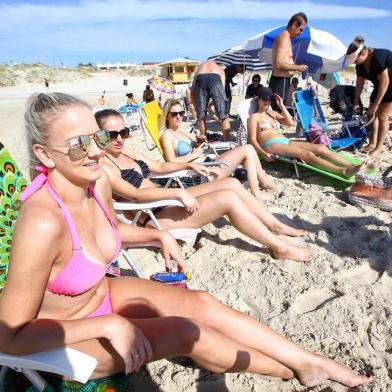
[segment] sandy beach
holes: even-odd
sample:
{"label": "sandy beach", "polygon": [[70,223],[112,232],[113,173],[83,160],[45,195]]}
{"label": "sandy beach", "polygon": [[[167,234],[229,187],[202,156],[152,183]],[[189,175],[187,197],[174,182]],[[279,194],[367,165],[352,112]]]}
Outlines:
{"label": "sandy beach", "polygon": [[[309,231],[305,238],[284,238],[288,242],[308,247],[313,251],[313,258],[307,264],[273,260],[269,251],[235,230],[225,218],[205,226],[195,248],[183,245],[182,249],[193,277],[189,285],[193,289],[207,290],[222,302],[259,320],[307,349],[334,359],[362,373],[372,373],[375,377],[374,384],[359,391],[387,392],[392,390],[392,309],[390,294],[392,290],[391,235],[391,214],[368,206],[354,206],[348,203],[347,193],[325,178],[310,172],[300,170],[300,179],[296,179],[293,167],[280,163],[263,163],[264,169],[272,176],[279,191],[275,199],[265,203],[281,221]],[[131,391],[194,392],[224,391],[285,392],[294,391],[339,392],[347,390],[337,383],[325,382],[311,390],[301,386],[298,381],[284,381],[251,374],[237,374],[215,375],[194,366],[192,362],[182,358],[177,360],[161,360],[148,365],[132,377]],[[36,83],[22,83],[15,86],[0,88],[0,141],[9,149],[24,173],[28,174],[28,162],[24,135],[23,114],[26,97],[35,91],[46,91],[41,81]],[[49,90],[66,92],[80,96],[94,106],[104,89],[108,107],[118,108],[128,92],[133,92],[140,100],[147,77],[130,76],[122,71],[97,73],[85,79],[52,83]],[[128,251],[147,275],[162,269],[163,259],[159,253],[143,248]],[[159,153],[147,151],[139,128],[129,142],[135,147],[158,160]],[[385,151],[382,161],[382,170],[391,164],[392,151]],[[240,97],[234,97],[233,112]],[[128,79],[128,86],[123,86],[123,79]]]}

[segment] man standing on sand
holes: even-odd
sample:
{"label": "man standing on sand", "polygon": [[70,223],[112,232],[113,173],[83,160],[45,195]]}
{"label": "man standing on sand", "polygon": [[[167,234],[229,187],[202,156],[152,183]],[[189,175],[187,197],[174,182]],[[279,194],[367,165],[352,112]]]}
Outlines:
{"label": "man standing on sand", "polygon": [[[300,35],[304,30],[307,24],[307,16],[301,12],[292,16],[289,21],[287,27],[274,41],[272,49],[272,75],[269,82],[269,86],[275,94],[279,95],[284,101],[288,98],[290,83],[290,79],[295,72],[303,72],[307,71],[308,67],[307,65],[297,65],[294,63],[292,46],[291,40]],[[274,110],[279,111],[274,101],[272,106]]]}
{"label": "man standing on sand", "polygon": [[209,99],[212,99],[216,114],[221,122],[221,129],[223,133],[223,139],[228,141],[230,133],[230,123],[227,111],[227,98],[224,87],[226,79],[224,70],[214,61],[207,61],[198,65],[193,81],[191,91],[192,102],[195,104],[197,114],[197,118],[199,122],[199,127],[201,134],[206,136],[206,119]]}

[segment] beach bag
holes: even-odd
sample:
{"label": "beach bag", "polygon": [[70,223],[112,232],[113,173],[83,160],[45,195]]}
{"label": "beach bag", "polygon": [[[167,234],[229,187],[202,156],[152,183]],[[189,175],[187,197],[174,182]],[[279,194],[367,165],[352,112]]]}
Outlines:
{"label": "beach bag", "polygon": [[313,121],[311,124],[309,132],[309,140],[311,143],[324,145],[329,146],[329,139],[328,137],[325,133],[323,129],[318,123]]}
{"label": "beach bag", "polygon": [[392,179],[389,175],[392,171],[392,165],[381,175],[375,175],[357,174],[355,177],[355,183],[351,188],[348,194],[349,201],[354,204],[358,203],[361,204],[365,204],[373,206],[385,211],[392,211]]}

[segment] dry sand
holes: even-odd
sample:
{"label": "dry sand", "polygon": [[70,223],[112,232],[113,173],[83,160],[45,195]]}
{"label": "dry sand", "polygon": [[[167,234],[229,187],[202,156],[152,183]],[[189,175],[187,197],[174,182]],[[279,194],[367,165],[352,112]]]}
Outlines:
{"label": "dry sand", "polygon": [[[303,240],[287,238],[288,242],[307,246],[314,251],[313,260],[306,264],[274,260],[266,248],[260,246],[235,230],[225,218],[204,227],[200,239],[194,248],[184,245],[182,248],[193,276],[190,287],[209,291],[221,301],[259,320],[306,348],[334,359],[360,372],[372,373],[376,376],[373,385],[360,390],[385,392],[392,390],[392,307],[390,299],[392,280],[390,214],[371,207],[349,205],[346,193],[336,188],[326,179],[308,172],[300,172],[301,180],[296,179],[292,167],[277,163],[262,165],[274,177],[280,191],[275,200],[267,202],[269,208],[279,219],[310,231]],[[215,375],[197,368],[187,359],[173,361],[161,360],[149,365],[133,377],[133,390],[142,391],[269,391],[343,391],[347,389],[336,383],[328,382],[309,390],[295,381],[286,382],[257,375],[245,374]],[[23,129],[23,111],[25,98],[30,92],[42,90],[42,85],[22,86],[0,89],[0,139],[10,150],[26,174],[28,166]],[[78,94],[95,105],[102,90],[107,90],[107,104],[115,108],[127,91],[132,91],[140,98],[146,78],[129,78],[128,88],[122,86],[122,73],[104,73],[79,82],[51,86],[51,90],[58,90]],[[162,256],[150,250],[138,249],[129,251],[147,275],[162,268]],[[131,143],[145,151],[141,132],[137,131]],[[383,167],[388,165],[392,154],[388,151],[384,154]],[[145,152],[157,158],[156,152]]]}

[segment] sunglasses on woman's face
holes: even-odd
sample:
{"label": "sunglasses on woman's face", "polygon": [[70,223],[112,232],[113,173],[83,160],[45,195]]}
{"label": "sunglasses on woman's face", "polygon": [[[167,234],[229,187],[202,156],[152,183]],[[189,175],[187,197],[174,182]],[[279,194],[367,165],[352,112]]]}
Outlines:
{"label": "sunglasses on woman's face", "polygon": [[180,117],[184,117],[185,113],[185,112],[183,109],[182,111],[176,112],[169,112],[170,115],[172,115],[170,116],[174,118],[178,116],[179,115]]}
{"label": "sunglasses on woman's face", "polygon": [[70,139],[68,145],[50,145],[57,147],[68,147],[68,153],[67,153],[72,161],[80,160],[87,156],[88,150],[91,144],[91,139],[94,139],[95,142],[100,149],[105,150],[109,147],[109,133],[105,130],[100,130],[95,133],[91,135],[83,135],[74,137]]}
{"label": "sunglasses on woman's face", "polygon": [[119,135],[124,139],[129,137],[130,135],[130,129],[127,127],[126,127],[119,131],[108,131],[110,139],[110,140],[114,140],[117,139],[118,135]]}

